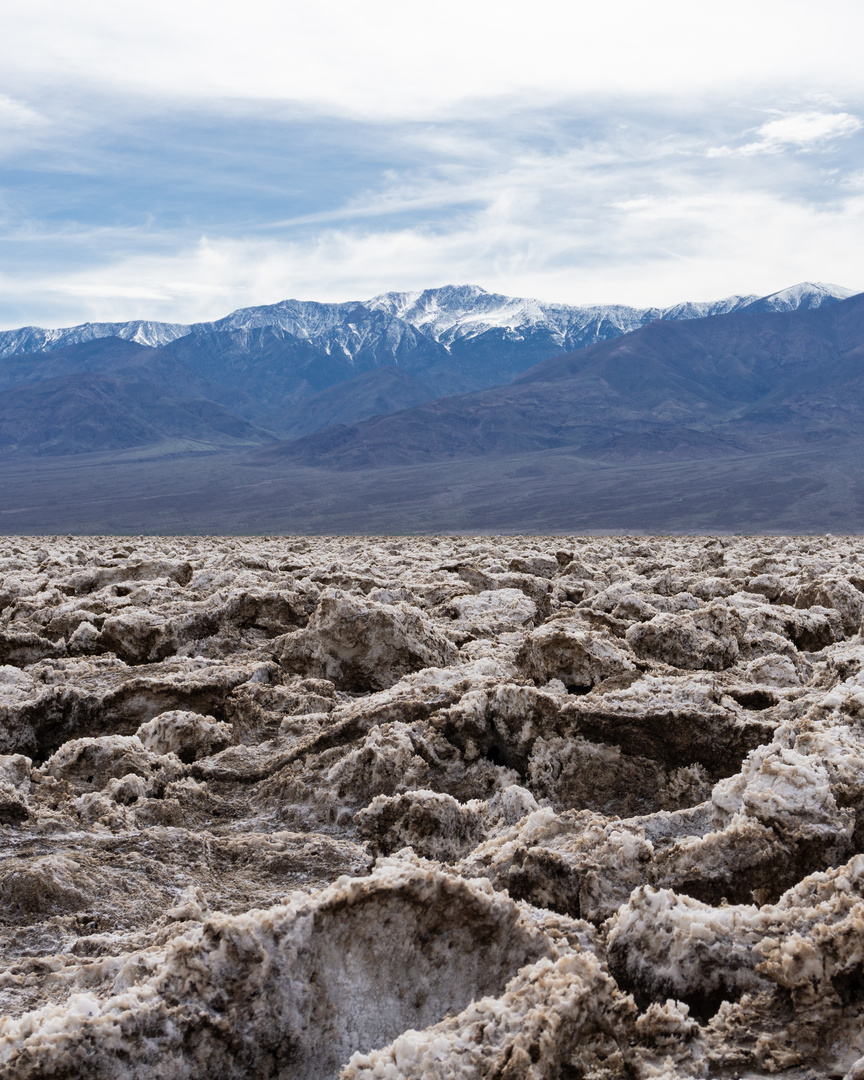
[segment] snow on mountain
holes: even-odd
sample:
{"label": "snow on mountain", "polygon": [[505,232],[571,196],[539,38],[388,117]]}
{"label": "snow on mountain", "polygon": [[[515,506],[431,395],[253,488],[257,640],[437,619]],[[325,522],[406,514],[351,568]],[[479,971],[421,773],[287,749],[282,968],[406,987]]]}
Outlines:
{"label": "snow on mountain", "polygon": [[272,305],[241,309],[220,320],[210,323],[195,324],[189,329],[194,333],[234,332],[241,333],[263,329],[285,336],[290,336],[319,347],[329,354],[342,355],[352,360],[364,351],[378,358],[380,362],[391,363],[399,354],[422,345],[427,337],[402,319],[371,307],[371,302],[322,303],[311,301],[288,300]]}
{"label": "snow on mountain", "polygon": [[187,335],[227,332],[243,333],[263,329],[295,338],[352,359],[364,351],[373,356],[398,358],[399,354],[425,344],[451,349],[485,334],[496,334],[510,341],[543,340],[565,351],[616,337],[656,319],[685,320],[739,310],[780,311],[814,308],[850,297],[855,290],[819,283],[802,283],[761,298],[736,295],[714,302],[686,302],[666,308],[636,308],[624,305],[573,306],[491,293],[476,285],[450,286],[410,292],[389,292],[363,302],[327,303],[293,300],[236,310],[220,320],[192,325],[141,321],[121,323],[87,323],[61,330],[30,327],[0,332],[0,358],[20,353],[44,352],[112,335],[148,346],[163,346]]}
{"label": "snow on mountain", "polygon": [[386,293],[367,302],[369,309],[383,311],[403,320],[438,341],[447,341],[459,336],[471,336],[492,328],[515,330],[520,328],[547,325],[560,330],[569,320],[555,317],[558,312],[579,313],[587,309],[559,307],[531,299],[516,298],[490,293],[478,286],[447,286],[413,293]]}
{"label": "snow on mountain", "polygon": [[754,294],[749,295],[734,295],[718,301],[708,302],[686,302],[664,309],[661,317],[666,320],[687,320],[729,313],[746,307],[759,298]]}
{"label": "snow on mountain", "polygon": [[631,331],[655,319],[684,320],[729,313],[741,309],[784,311],[805,307],[814,308],[854,295],[854,290],[832,285],[805,283],[762,298],[755,295],[734,295],[718,301],[680,303],[666,308],[636,308],[624,305],[600,305],[578,306],[545,303],[535,299],[515,298],[487,292],[478,286],[450,286],[418,292],[386,293],[367,302],[365,306],[386,312],[411,324],[428,336],[448,346],[461,339],[472,337],[497,328],[514,337],[543,328],[565,348],[576,348]]}
{"label": "snow on mountain", "polygon": [[820,307],[827,303],[832,303],[855,295],[855,291],[844,287],[822,283],[813,283],[807,282],[795,285],[761,298],[755,298],[750,304],[746,305],[748,310],[769,312],[776,311],[807,310]]}
{"label": "snow on mountain", "polygon": [[29,327],[0,332],[0,358],[20,353],[46,352],[100,338],[114,336],[143,345],[161,346],[186,335],[190,330],[189,325],[137,320],[125,323],[85,323],[70,328],[48,329]]}
{"label": "snow on mountain", "polygon": [[621,305],[580,307],[545,303],[536,299],[516,298],[487,292],[479,286],[447,286],[413,293],[387,293],[369,300],[366,305],[374,310],[383,311],[408,323],[432,339],[446,346],[497,329],[512,337],[522,337],[526,331],[544,330],[563,347],[568,347],[579,334],[606,321],[621,334],[659,316],[659,309],[637,309]]}
{"label": "snow on mountain", "polygon": [[193,324],[191,331],[221,332],[256,329],[267,327],[276,327],[303,339],[314,340],[345,324],[348,317],[360,305],[354,302],[336,303],[322,303],[310,301],[286,300],[275,304],[238,309],[227,316],[213,322]]}

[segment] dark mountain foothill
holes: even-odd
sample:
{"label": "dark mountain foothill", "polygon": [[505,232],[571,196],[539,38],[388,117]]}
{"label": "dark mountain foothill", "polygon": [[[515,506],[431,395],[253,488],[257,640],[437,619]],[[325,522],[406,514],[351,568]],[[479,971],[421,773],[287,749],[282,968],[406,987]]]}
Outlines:
{"label": "dark mountain foothill", "polygon": [[152,383],[134,374],[123,378],[91,372],[61,376],[7,391],[0,400],[0,448],[9,452],[36,455],[68,455],[104,450],[121,450],[173,440],[192,440],[227,446],[259,444],[272,438],[212,401],[170,397]]}
{"label": "dark mountain foothill", "polygon": [[20,352],[4,358],[0,362],[0,389],[4,390],[55,378],[92,372],[111,374],[136,365],[144,365],[159,353],[153,348],[112,336],[69,345],[46,352]]}

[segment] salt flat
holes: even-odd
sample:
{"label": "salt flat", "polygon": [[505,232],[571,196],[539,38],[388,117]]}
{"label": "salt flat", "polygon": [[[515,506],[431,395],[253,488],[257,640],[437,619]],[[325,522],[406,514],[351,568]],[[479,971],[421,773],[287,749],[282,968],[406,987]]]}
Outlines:
{"label": "salt flat", "polygon": [[0,546],[0,1074],[5,1078],[451,1078],[864,1077],[864,539],[840,537],[556,537],[5,537]]}

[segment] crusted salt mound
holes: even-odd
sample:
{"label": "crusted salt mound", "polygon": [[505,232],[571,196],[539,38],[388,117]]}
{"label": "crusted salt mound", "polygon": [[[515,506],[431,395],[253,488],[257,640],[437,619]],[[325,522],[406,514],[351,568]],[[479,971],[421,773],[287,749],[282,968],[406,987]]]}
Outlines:
{"label": "crusted salt mound", "polygon": [[579,1061],[584,1075],[624,1075],[625,1059],[618,1042],[625,1033],[633,1031],[635,1010],[630,999],[621,994],[601,964],[589,953],[572,953],[555,961],[545,960],[522,970],[500,997],[476,1000],[458,1015],[424,1031],[408,1030],[385,1049],[366,1054],[357,1051],[340,1075],[340,1080],[375,1080],[382,1077],[421,1077],[425,1080],[488,1077],[524,1078],[561,1076],[573,1059]]}
{"label": "crusted salt mound", "polygon": [[358,691],[385,688],[395,683],[406,673],[427,667],[444,665],[456,655],[451,642],[440,634],[422,611],[406,603],[384,604],[329,589],[324,591],[306,629],[295,632],[283,639],[279,659],[285,670],[332,679],[343,688]]}
{"label": "crusted salt mound", "polygon": [[[738,659],[740,641],[743,637],[747,623],[745,618],[736,610],[723,604],[714,603],[694,612],[660,613],[645,622],[635,623],[626,630],[626,640],[638,655],[660,660],[679,668],[717,670],[729,667]],[[620,605],[614,609],[620,613]]]}
{"label": "crusted salt mound", "polygon": [[212,916],[196,927],[168,941],[160,956],[130,956],[119,971],[110,971],[108,993],[99,997],[82,991],[89,981],[84,971],[66,976],[82,988],[62,1010],[50,1006],[1,1027],[0,1062],[9,1075],[40,1077],[63,1071],[83,1078],[113,1075],[121,1046],[123,1076],[178,1078],[206,1072],[226,1078],[270,1075],[290,1062],[291,1073],[312,1078],[332,1076],[355,1048],[379,1046],[411,1026],[425,1027],[506,985],[510,975],[554,950],[539,928],[502,894],[439,872],[397,864],[382,867],[366,879],[341,879],[318,895],[299,896],[286,906],[229,917]]}
{"label": "crusted salt mound", "polygon": [[555,620],[543,625],[529,634],[517,656],[517,662],[529,677],[544,683],[554,679],[561,681],[568,687],[587,690],[607,678],[637,671],[633,655],[627,646],[608,632],[591,629],[581,621]]}
{"label": "crusted salt mound", "polygon": [[0,1077],[95,1078],[469,1078],[625,1080],[659,1077],[864,1077],[864,640],[864,542],[843,538],[343,538],[14,538],[0,545]]}
{"label": "crusted salt mound", "polygon": [[0,822],[12,823],[25,820],[30,814],[24,797],[30,790],[30,775],[32,762],[25,755],[0,755]]}
{"label": "crusted salt mound", "polygon": [[66,742],[41,768],[47,777],[65,780],[72,786],[86,790],[100,790],[109,780],[132,775],[158,779],[162,786],[183,776],[183,770],[173,753],[170,757],[155,754],[146,748],[138,737],[113,735],[97,738],[85,738]]}
{"label": "crusted salt mound", "polygon": [[503,632],[516,631],[527,625],[532,625],[537,613],[537,604],[519,588],[504,588],[488,590],[472,595],[456,597],[450,604],[454,622],[450,629],[451,634],[462,632],[464,637],[472,636],[493,638]]}
{"label": "crusted salt mound", "polygon": [[136,735],[146,749],[160,755],[174,753],[183,761],[188,763],[200,757],[207,757],[225,748],[231,741],[233,733],[233,725],[191,712],[180,710],[170,710],[139,726]]}

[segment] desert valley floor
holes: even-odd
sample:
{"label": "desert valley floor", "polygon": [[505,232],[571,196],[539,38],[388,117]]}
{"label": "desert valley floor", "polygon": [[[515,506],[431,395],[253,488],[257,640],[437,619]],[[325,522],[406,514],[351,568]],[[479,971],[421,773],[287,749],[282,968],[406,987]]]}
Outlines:
{"label": "desert valley floor", "polygon": [[0,538],[0,1075],[5,1080],[259,1080],[336,1080],[674,1080],[692,1077],[864,1077],[864,539],[837,537],[513,537],[170,538]]}

